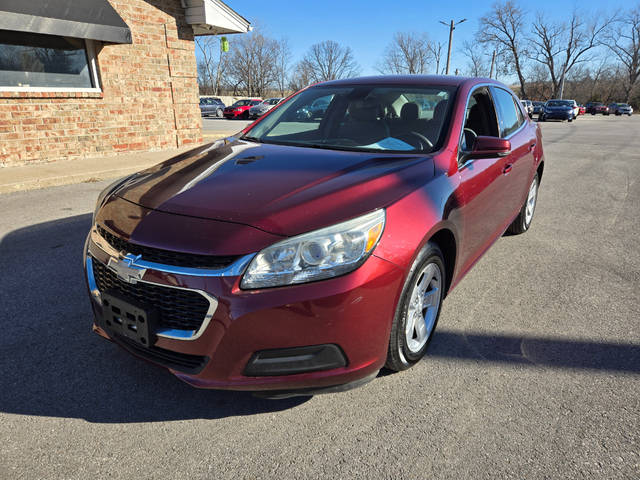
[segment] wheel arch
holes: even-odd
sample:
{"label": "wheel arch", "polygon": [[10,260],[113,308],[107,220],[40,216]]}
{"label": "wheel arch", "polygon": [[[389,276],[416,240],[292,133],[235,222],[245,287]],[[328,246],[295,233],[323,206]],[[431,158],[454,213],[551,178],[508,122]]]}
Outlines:
{"label": "wheel arch", "polygon": [[447,295],[452,284],[453,276],[455,269],[457,253],[457,247],[456,238],[453,232],[449,228],[444,227],[432,234],[428,241],[437,245],[441,251],[444,257],[445,273],[445,296]]}
{"label": "wheel arch", "polygon": [[540,184],[542,177],[544,169],[544,161],[541,161],[538,166],[536,171],[538,176],[538,184]]}

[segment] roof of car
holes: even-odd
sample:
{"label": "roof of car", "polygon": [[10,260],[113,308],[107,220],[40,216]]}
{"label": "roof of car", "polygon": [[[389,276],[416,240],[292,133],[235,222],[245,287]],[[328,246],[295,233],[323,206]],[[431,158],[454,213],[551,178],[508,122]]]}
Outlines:
{"label": "roof of car", "polygon": [[493,79],[473,77],[466,77],[447,75],[443,76],[433,75],[383,75],[379,76],[366,76],[347,79],[335,80],[319,83],[318,85],[326,86],[329,85],[333,86],[348,85],[369,85],[373,84],[386,85],[420,85],[429,84],[451,86],[460,86],[465,83],[469,82],[478,83],[492,83],[498,85],[502,85],[501,83]]}

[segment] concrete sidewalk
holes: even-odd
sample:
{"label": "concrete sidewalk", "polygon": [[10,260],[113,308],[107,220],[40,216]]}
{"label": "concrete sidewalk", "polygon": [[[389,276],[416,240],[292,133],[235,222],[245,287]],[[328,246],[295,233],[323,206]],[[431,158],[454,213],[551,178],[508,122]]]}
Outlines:
{"label": "concrete sidewalk", "polygon": [[[134,153],[105,157],[88,158],[69,161],[61,161],[21,166],[0,168],[0,194],[18,191],[38,189],[53,186],[96,181],[123,176],[144,169],[168,159],[180,153],[197,147],[197,145],[192,145],[183,148],[151,152]],[[205,132],[203,136],[204,144],[233,134],[237,132],[222,132],[210,135]]]}

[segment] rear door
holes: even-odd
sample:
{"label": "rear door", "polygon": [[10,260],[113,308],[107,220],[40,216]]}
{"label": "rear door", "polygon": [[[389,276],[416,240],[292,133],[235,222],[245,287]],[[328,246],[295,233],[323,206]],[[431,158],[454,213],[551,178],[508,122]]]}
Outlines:
{"label": "rear door", "polygon": [[511,153],[504,158],[503,174],[504,178],[504,190],[500,196],[504,204],[501,210],[505,224],[501,225],[506,228],[516,216],[524,203],[534,166],[534,157],[533,152],[536,147],[536,133],[534,125],[522,110],[518,101],[512,93],[502,88],[491,86],[492,92],[498,116],[500,128],[500,137],[508,139],[511,143]]}

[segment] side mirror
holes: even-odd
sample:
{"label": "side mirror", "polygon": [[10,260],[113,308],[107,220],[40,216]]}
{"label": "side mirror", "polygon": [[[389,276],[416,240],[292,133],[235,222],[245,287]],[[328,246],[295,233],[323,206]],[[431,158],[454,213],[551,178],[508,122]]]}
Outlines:
{"label": "side mirror", "polygon": [[508,155],[511,151],[511,144],[509,140],[497,137],[489,136],[478,136],[476,138],[471,151],[468,155],[469,158],[479,158],[502,157]]}

